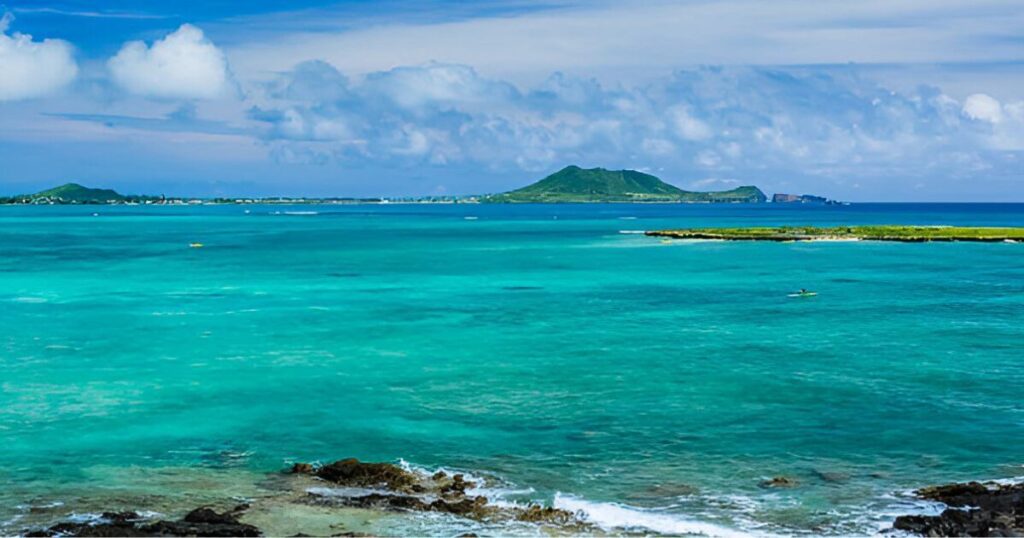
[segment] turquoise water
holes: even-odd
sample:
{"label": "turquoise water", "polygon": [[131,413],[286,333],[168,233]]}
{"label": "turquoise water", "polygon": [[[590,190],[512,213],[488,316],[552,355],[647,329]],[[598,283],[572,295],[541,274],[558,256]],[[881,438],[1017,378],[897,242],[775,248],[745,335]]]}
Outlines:
{"label": "turquoise water", "polygon": [[[1024,475],[1024,244],[764,243],[664,242],[622,231],[690,226],[885,223],[1024,225],[1023,205],[857,205],[845,207],[618,205],[572,206],[414,206],[2,207],[0,215],[0,534],[20,531],[28,506],[62,502],[52,517],[65,516],[90,497],[106,497],[124,504],[181,502],[239,488],[288,463],[349,457],[463,469],[498,477],[531,499],[585,511],[593,521],[612,531],[632,527],[679,533],[698,523],[758,533],[869,533],[910,507],[901,492],[930,483]],[[184,482],[153,477],[208,475],[202,491],[182,491]],[[792,489],[762,489],[760,481],[781,474],[800,482]],[[821,292],[813,300],[786,297],[798,287]],[[425,521],[420,532],[449,532]]]}

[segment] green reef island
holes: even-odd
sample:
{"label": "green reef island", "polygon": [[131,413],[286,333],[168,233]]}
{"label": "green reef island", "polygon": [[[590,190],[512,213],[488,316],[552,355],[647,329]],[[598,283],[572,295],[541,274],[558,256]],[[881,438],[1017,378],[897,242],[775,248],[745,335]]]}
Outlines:
{"label": "green reef island", "polygon": [[851,241],[938,242],[966,241],[977,242],[1024,242],[1024,227],[972,227],[948,226],[881,225],[817,227],[807,226],[728,228],[700,228],[647,231],[645,235],[673,239],[696,240],[752,241],[792,242],[797,241]]}

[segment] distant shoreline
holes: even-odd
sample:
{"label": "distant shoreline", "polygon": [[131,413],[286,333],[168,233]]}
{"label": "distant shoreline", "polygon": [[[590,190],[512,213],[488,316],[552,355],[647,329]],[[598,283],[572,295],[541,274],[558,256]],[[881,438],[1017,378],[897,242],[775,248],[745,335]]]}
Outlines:
{"label": "distant shoreline", "polygon": [[[0,206],[46,206],[50,205],[71,206],[204,206],[227,205],[588,205],[611,204],[656,205],[772,205],[772,202],[652,200],[648,201],[630,200],[560,201],[545,202],[535,201],[526,202],[520,201],[482,201],[476,198],[435,200],[429,199],[399,199],[391,198],[351,200],[343,199],[290,199],[282,198],[221,201],[213,199],[195,198],[182,198],[163,201],[130,202],[122,201],[22,201],[8,202],[0,201]],[[776,205],[802,205],[775,202]]]}

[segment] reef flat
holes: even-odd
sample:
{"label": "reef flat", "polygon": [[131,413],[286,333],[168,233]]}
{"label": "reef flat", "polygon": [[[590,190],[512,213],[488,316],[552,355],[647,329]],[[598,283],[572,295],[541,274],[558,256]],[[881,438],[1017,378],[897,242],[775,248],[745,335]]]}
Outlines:
{"label": "reef flat", "polygon": [[1024,227],[975,227],[941,226],[875,225],[861,226],[817,227],[813,226],[759,227],[731,228],[694,228],[646,231],[645,235],[675,239],[788,242],[793,241],[854,241],[929,242],[1013,242],[1024,241]]}

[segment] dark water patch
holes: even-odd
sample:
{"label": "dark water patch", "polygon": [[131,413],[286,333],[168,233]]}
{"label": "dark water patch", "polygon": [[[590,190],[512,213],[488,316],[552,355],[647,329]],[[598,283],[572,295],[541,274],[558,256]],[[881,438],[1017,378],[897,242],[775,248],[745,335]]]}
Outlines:
{"label": "dark water patch", "polygon": [[381,294],[386,294],[409,291],[412,288],[402,287],[376,287],[374,288],[364,288],[353,290],[358,293],[370,294],[374,295]]}
{"label": "dark water patch", "polygon": [[539,286],[504,286],[500,289],[510,291],[526,291],[541,290],[545,288]]}

